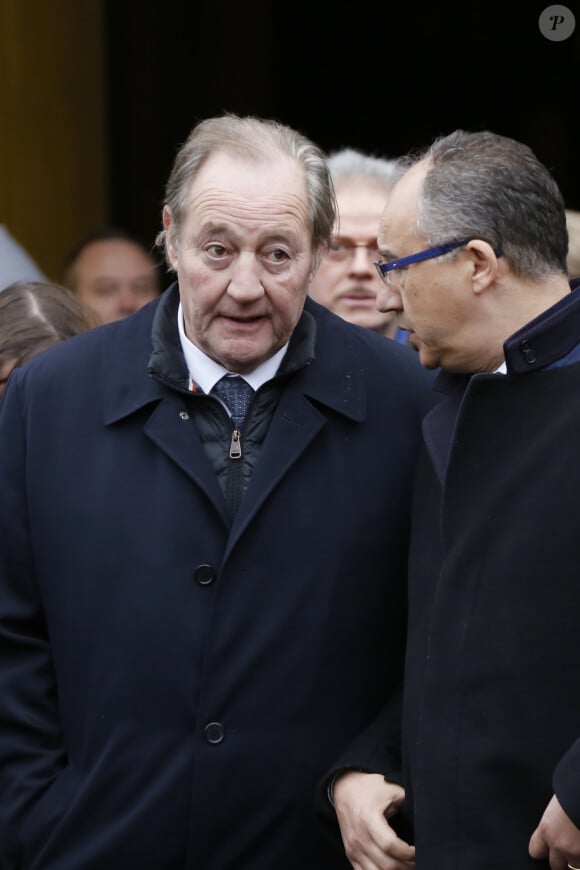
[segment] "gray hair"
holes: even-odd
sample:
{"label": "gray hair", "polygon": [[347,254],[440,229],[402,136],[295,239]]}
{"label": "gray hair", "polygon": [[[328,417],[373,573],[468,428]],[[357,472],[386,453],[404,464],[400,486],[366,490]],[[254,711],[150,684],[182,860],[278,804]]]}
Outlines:
{"label": "gray hair", "polygon": [[335,188],[342,179],[353,178],[363,178],[367,179],[383,188],[388,194],[402,173],[402,168],[399,161],[365,154],[352,148],[346,148],[330,154],[327,162]]}
{"label": "gray hair", "polygon": [[206,119],[195,126],[178,152],[166,187],[164,205],[168,207],[172,215],[171,239],[167,239],[166,232],[161,230],[156,239],[156,244],[165,249],[166,259],[168,241],[175,245],[185,216],[189,194],[193,181],[208,158],[216,152],[226,152],[257,162],[277,152],[290,157],[303,167],[308,201],[308,211],[312,240],[312,248],[315,252],[320,246],[328,245],[336,217],[336,199],[325,156],[321,149],[305,136],[289,127],[278,122],[250,116],[242,117],[227,113],[222,116]]}
{"label": "gray hair", "polygon": [[417,232],[431,245],[464,238],[481,238],[503,253],[516,275],[537,279],[558,272],[565,273],[568,242],[564,202],[556,182],[529,147],[515,140],[487,131],[471,133],[459,130],[447,136],[439,138],[412,163],[426,158],[430,163],[421,188],[418,205]]}

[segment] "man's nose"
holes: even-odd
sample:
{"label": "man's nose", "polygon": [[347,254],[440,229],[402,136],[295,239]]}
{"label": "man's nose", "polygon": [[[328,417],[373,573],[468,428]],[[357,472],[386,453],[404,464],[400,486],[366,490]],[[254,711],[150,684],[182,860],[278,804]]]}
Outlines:
{"label": "man's nose", "polygon": [[228,294],[238,302],[251,302],[260,298],[264,294],[264,290],[261,280],[261,266],[252,255],[245,256],[242,252],[231,266],[230,278],[227,290]]}
{"label": "man's nose", "polygon": [[401,296],[396,287],[381,282],[381,285],[377,292],[377,297],[376,301],[377,307],[380,311],[385,313],[391,311],[399,312],[403,310],[403,306]]}
{"label": "man's nose", "polygon": [[372,250],[370,247],[361,244],[353,248],[350,260],[350,268],[351,272],[359,274],[362,272],[367,273],[374,273],[373,257],[374,255]]}
{"label": "man's nose", "polygon": [[139,309],[140,305],[140,299],[130,286],[122,286],[119,293],[119,300],[118,304],[119,312],[125,315],[133,313]]}

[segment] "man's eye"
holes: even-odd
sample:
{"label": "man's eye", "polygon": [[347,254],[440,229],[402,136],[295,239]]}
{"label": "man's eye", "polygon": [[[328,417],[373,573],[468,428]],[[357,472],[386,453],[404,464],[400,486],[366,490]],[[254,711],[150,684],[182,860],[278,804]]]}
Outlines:
{"label": "man's eye", "polygon": [[337,253],[343,252],[347,250],[347,246],[341,241],[337,239],[333,239],[329,246],[329,251]]}
{"label": "man's eye", "polygon": [[274,249],[266,254],[266,257],[270,262],[278,264],[278,263],[282,263],[289,259],[289,256],[287,252],[281,249]]}
{"label": "man's eye", "polygon": [[217,258],[223,258],[227,253],[227,249],[223,245],[216,243],[209,245],[206,249],[206,251],[210,257]]}
{"label": "man's eye", "polygon": [[96,296],[103,298],[112,297],[117,293],[119,289],[119,285],[116,283],[101,283],[97,284],[93,287]]}

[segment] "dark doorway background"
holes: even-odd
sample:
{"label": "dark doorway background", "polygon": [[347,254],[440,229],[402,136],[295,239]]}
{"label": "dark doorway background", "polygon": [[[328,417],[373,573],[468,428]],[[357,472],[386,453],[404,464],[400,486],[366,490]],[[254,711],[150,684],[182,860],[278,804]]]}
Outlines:
{"label": "dark doorway background", "polygon": [[577,18],[576,32],[564,42],[550,42],[539,32],[538,17],[548,3],[507,4],[442,2],[425,6],[413,3],[379,4],[351,3],[342,9],[327,0],[275,4],[262,0],[246,3],[154,2],[150,0],[108,0],[107,11],[111,220],[152,244],[159,227],[164,185],[178,147],[198,120],[226,111],[275,118],[307,134],[328,152],[347,145],[378,155],[396,157],[455,129],[487,129],[525,141],[554,174],[570,208],[580,209],[580,164],[576,155],[580,131],[580,114],[578,106],[580,11],[569,3]]}

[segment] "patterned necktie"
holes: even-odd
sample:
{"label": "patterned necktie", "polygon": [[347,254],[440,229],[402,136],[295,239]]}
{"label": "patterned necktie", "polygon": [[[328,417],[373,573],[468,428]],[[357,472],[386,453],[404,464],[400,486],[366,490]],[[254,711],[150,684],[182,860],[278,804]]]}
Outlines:
{"label": "patterned necktie", "polygon": [[254,394],[254,389],[244,379],[237,375],[233,376],[227,375],[221,378],[215,385],[211,391],[211,394],[215,395],[222,400],[230,412],[235,429],[240,429],[244,420],[248,406]]}

